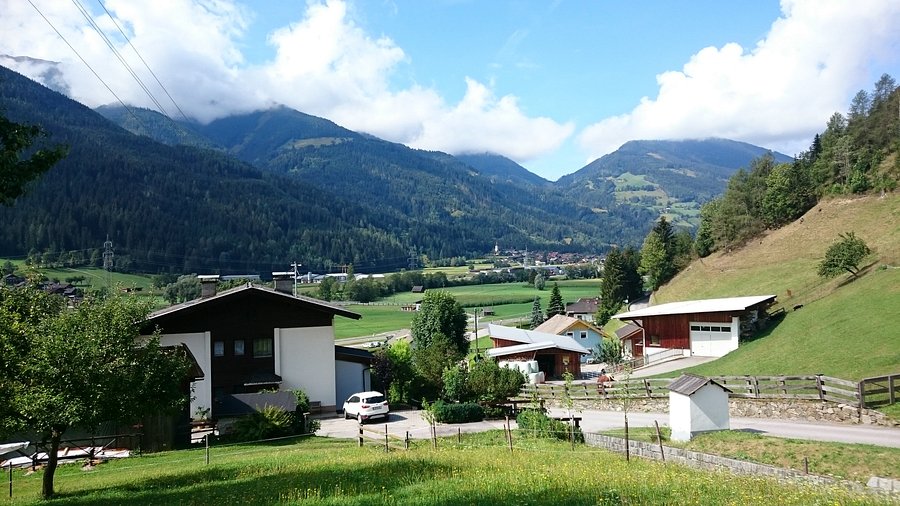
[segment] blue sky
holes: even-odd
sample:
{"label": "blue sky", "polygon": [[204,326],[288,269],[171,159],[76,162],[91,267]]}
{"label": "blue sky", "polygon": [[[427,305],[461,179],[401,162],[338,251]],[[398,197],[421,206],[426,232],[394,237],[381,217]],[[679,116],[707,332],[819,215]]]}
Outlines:
{"label": "blue sky", "polygon": [[[834,111],[845,111],[854,92],[871,86],[883,72],[900,79],[900,3],[892,0],[819,0],[669,1],[393,0],[252,1],[222,0],[78,0],[145,81],[154,83],[115,26],[121,26],[185,113],[201,121],[281,103],[354,129],[415,147],[456,153],[489,151],[507,156],[551,181],[634,139],[725,137],[750,142],[791,154],[805,148]],[[30,4],[14,0],[0,0],[0,54],[32,57],[57,63],[72,97],[90,106],[114,102],[113,98]],[[148,107],[152,104],[71,2],[33,0],[34,4],[126,102]],[[0,63],[39,80],[46,76],[46,65],[0,58]],[[160,99],[171,115],[175,108]]]}

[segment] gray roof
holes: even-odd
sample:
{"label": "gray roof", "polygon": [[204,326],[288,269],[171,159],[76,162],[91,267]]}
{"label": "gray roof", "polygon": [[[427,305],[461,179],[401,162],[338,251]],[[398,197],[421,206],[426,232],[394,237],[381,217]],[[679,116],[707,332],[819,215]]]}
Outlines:
{"label": "gray roof", "polygon": [[615,334],[617,338],[621,339],[634,333],[642,329],[634,323],[630,323],[616,330]]}
{"label": "gray roof", "polygon": [[684,373],[678,378],[673,381],[666,387],[671,391],[688,396],[692,395],[708,384],[715,384],[727,392],[731,392],[731,390],[715,381],[709,378],[688,373]]}
{"label": "gray roof", "polygon": [[297,406],[296,398],[293,392],[283,391],[276,392],[267,392],[225,395],[221,400],[221,404],[215,407],[215,412],[217,417],[239,416],[260,411],[266,406],[278,407],[288,412],[292,412],[296,410]]}
{"label": "gray roof", "polygon": [[493,338],[502,339],[530,345],[534,345],[541,344],[541,349],[550,348],[556,348],[588,355],[591,352],[570,337],[543,332],[539,332],[531,330],[526,330],[492,324],[488,324],[488,329],[489,335]]}
{"label": "gray roof", "polygon": [[761,296],[752,296],[683,301],[652,306],[615,315],[611,318],[632,320],[650,316],[718,312],[729,312],[742,311],[761,303],[774,301],[777,295],[765,295]]}

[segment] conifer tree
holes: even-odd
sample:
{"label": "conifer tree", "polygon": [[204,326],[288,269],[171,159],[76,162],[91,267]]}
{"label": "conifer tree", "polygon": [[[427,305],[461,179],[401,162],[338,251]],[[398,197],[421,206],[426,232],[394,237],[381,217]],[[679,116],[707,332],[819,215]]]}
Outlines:
{"label": "conifer tree", "polygon": [[533,330],[544,322],[544,318],[540,302],[540,297],[535,297],[532,308],[531,315],[530,328]]}
{"label": "conifer tree", "polygon": [[547,319],[549,319],[556,315],[565,313],[565,307],[557,283],[554,283],[549,300],[547,311]]}

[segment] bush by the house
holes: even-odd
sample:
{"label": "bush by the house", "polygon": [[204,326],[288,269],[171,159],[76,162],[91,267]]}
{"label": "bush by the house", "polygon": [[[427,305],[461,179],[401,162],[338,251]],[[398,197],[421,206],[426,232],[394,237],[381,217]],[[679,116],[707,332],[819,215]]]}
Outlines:
{"label": "bush by the house", "polygon": [[[551,419],[546,414],[539,410],[524,410],[518,415],[516,420],[519,429],[526,437],[547,438],[554,438],[566,441],[570,440],[570,434],[573,429],[570,425],[562,421]],[[584,442],[584,437],[580,428],[574,428],[574,437],[577,442]]]}
{"label": "bush by the house", "polygon": [[484,410],[480,405],[473,403],[447,403],[439,400],[431,405],[430,409],[434,416],[435,421],[443,423],[465,423],[482,421],[484,418]]}
{"label": "bush by the house", "polygon": [[247,415],[237,420],[234,424],[233,438],[240,441],[250,441],[287,436],[295,433],[297,418],[295,414],[275,406],[266,406],[261,410]]}

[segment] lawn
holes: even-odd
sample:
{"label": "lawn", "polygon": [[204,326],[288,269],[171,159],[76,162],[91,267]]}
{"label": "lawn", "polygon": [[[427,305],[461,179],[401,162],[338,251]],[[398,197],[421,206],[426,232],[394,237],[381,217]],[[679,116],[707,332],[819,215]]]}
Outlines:
{"label": "lawn", "polygon": [[[87,473],[75,466],[62,466],[57,474],[56,489],[60,496],[55,505],[231,504],[284,504],[311,503],[329,505],[397,504],[412,505],[497,504],[569,505],[670,504],[879,504],[877,497],[856,495],[842,490],[780,483],[767,479],[708,472],[636,459],[627,462],[619,455],[578,445],[574,452],[567,443],[514,437],[514,452],[507,451],[501,431],[465,436],[459,445],[454,438],[440,441],[436,451],[427,444],[417,444],[411,450],[386,453],[376,445],[357,449],[355,441],[313,438],[274,443],[211,448],[209,466],[203,450],[168,452],[106,463]],[[17,470],[14,474],[14,498],[6,504],[37,504],[42,472],[29,475]]]}
{"label": "lawn", "polygon": [[[687,442],[677,442],[668,440],[670,429],[664,426],[661,431],[665,445],[786,468],[804,471],[804,456],[807,460],[809,472],[813,474],[828,475],[865,484],[871,476],[900,477],[900,449],[868,445],[777,438],[741,431],[726,431],[702,434]],[[628,431],[631,439],[647,442],[655,442],[655,428],[638,428]],[[624,437],[624,430],[604,432],[613,436]]]}

